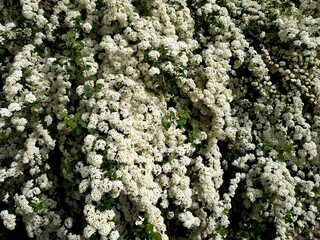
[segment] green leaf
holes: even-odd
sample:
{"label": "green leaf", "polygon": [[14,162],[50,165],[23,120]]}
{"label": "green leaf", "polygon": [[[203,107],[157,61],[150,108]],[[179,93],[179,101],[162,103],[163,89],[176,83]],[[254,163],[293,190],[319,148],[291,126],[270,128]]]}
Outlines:
{"label": "green leaf", "polygon": [[70,39],[74,38],[74,34],[72,32],[68,31],[66,34],[67,38]]}
{"label": "green leaf", "polygon": [[68,57],[69,57],[73,54],[72,53],[71,51],[66,49],[66,50],[63,51],[63,54]]}
{"label": "green leaf", "polygon": [[111,197],[109,193],[108,193],[104,195],[103,195],[100,201],[101,203],[100,207],[102,211],[103,210],[111,210],[115,202],[115,199]]}
{"label": "green leaf", "polygon": [[81,62],[82,64],[81,58],[81,54],[77,48],[75,51],[73,51],[72,57],[73,55],[73,60],[75,60],[75,61],[79,59]]}
{"label": "green leaf", "polygon": [[188,131],[188,135],[189,139],[187,139],[191,142],[195,141],[199,136],[200,132],[199,130],[195,129],[193,130],[189,132]]}
{"label": "green leaf", "polygon": [[92,76],[86,77],[86,80],[91,80],[96,81],[97,79],[98,78],[94,75],[90,75]]}
{"label": "green leaf", "polygon": [[91,128],[88,128],[88,132],[91,134],[95,132],[95,129]]}
{"label": "green leaf", "polygon": [[83,69],[84,71],[88,71],[91,67],[90,65],[86,65]]}
{"label": "green leaf", "polygon": [[157,232],[153,234],[152,239],[153,240],[162,240],[161,234],[158,232]]}
{"label": "green leaf", "polygon": [[104,85],[102,83],[98,83],[95,85],[95,89],[100,90],[98,89],[102,89]]}
{"label": "green leaf", "polygon": [[65,49],[67,46],[65,43],[62,43],[57,46],[60,48]]}
{"label": "green leaf", "polygon": [[76,61],[76,65],[79,66],[81,66],[82,62],[81,59],[77,59]]}
{"label": "green leaf", "polygon": [[185,125],[187,121],[185,120],[187,119],[181,118],[177,120],[177,124],[179,125],[180,129],[186,128],[185,127]]}
{"label": "green leaf", "polygon": [[71,182],[69,180],[65,179],[63,181],[63,186],[67,191],[71,190],[72,186]]}
{"label": "green leaf", "polygon": [[88,92],[87,91],[86,96],[88,99],[92,97],[93,95],[93,93],[92,92]]}
{"label": "green leaf", "polygon": [[167,59],[168,61],[173,62],[174,62],[174,58],[170,56],[168,56]]}
{"label": "green leaf", "polygon": [[82,53],[81,57],[82,55],[83,59],[85,57],[89,57],[91,55],[88,53]]}
{"label": "green leaf", "polygon": [[69,115],[68,114],[67,112],[62,112],[60,115],[60,117],[64,119],[65,118]]}
{"label": "green leaf", "polygon": [[75,132],[78,137],[79,136],[82,134],[82,129],[78,127],[75,129]]}
{"label": "green leaf", "polygon": [[320,194],[320,186],[316,187],[315,186],[313,191],[317,194]]}
{"label": "green leaf", "polygon": [[103,156],[107,156],[108,152],[108,149],[104,149],[106,150],[103,150]]}
{"label": "green leaf", "polygon": [[66,162],[66,166],[65,167],[67,174],[71,174],[72,171],[71,160],[67,159]]}
{"label": "green leaf", "polygon": [[190,114],[190,110],[188,108],[184,108],[179,114],[179,117],[182,118],[187,119],[191,119]]}
{"label": "green leaf", "polygon": [[104,177],[106,177],[110,179],[111,180],[117,180],[118,178],[116,173],[114,172],[106,172],[104,175]]}
{"label": "green leaf", "polygon": [[91,92],[91,87],[90,86],[86,84],[86,85],[83,86],[83,88],[86,93]]}
{"label": "green leaf", "polygon": [[70,118],[67,122],[67,125],[71,127],[73,129],[75,129],[77,127],[77,123],[75,122],[71,119]]}
{"label": "green leaf", "polygon": [[187,69],[187,66],[180,66],[179,68],[181,72],[182,70],[182,72]]}
{"label": "green leaf", "polygon": [[264,232],[266,229],[266,225],[264,224],[260,224],[261,231]]}
{"label": "green leaf", "polygon": [[72,69],[68,69],[70,70],[67,70],[67,74],[70,76],[74,74],[73,73]]}
{"label": "green leaf", "polygon": [[84,48],[84,44],[83,41],[77,41],[77,43],[81,50],[82,49]]}
{"label": "green leaf", "polygon": [[98,240],[99,238],[98,239],[97,234],[92,235],[89,239],[90,240]]}
{"label": "green leaf", "polygon": [[77,122],[84,128],[88,127],[87,126],[87,123],[82,119],[81,119]]}
{"label": "green leaf", "polygon": [[168,130],[170,127],[170,123],[166,122],[167,123],[163,123],[165,124],[163,125],[166,130]]}
{"label": "green leaf", "polygon": [[172,111],[170,111],[169,115],[172,120],[175,116],[175,113]]}
{"label": "green leaf", "polygon": [[261,150],[262,150],[264,155],[265,155],[269,152],[270,148],[269,144],[267,143],[263,143],[262,147],[261,145]]}
{"label": "green leaf", "polygon": [[150,233],[152,233],[154,228],[153,224],[147,223],[146,226],[146,230]]}
{"label": "green leaf", "polygon": [[74,118],[72,119],[77,120],[80,118],[81,114],[82,113],[78,112],[74,115]]}
{"label": "green leaf", "polygon": [[43,209],[43,205],[40,201],[40,203],[33,202],[33,201],[28,204],[32,207],[33,207],[34,211],[37,213]]}
{"label": "green leaf", "polygon": [[285,153],[282,149],[279,153],[279,154],[277,158],[278,161],[283,162],[285,161],[285,157],[284,153]]}
{"label": "green leaf", "polygon": [[76,72],[76,76],[80,78],[81,77],[82,77],[83,72],[79,69],[77,69]]}

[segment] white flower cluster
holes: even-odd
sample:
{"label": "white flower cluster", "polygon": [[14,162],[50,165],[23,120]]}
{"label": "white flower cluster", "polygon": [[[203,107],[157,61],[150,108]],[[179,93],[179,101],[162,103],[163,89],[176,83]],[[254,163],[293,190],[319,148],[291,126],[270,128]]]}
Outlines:
{"label": "white flower cluster", "polygon": [[183,224],[186,228],[190,229],[192,227],[199,227],[200,223],[200,222],[199,218],[193,216],[191,212],[189,211],[187,211],[187,212],[179,214],[179,220],[184,223]]}
{"label": "white flower cluster", "polygon": [[3,225],[10,230],[11,230],[15,229],[16,225],[16,215],[12,214],[9,213],[8,210],[4,210],[0,212],[1,219],[3,220]]}
{"label": "white flower cluster", "polygon": [[84,229],[84,235],[86,239],[90,238],[92,234],[94,234],[97,230],[101,236],[108,236],[110,232],[111,232],[115,225],[111,220],[114,218],[115,214],[113,211],[103,211],[105,212],[95,211],[95,210],[93,205],[86,205],[85,209],[84,210],[84,214],[89,225]]}
{"label": "white flower cluster", "polygon": [[25,18],[29,20],[33,20],[38,28],[44,28],[48,21],[44,16],[44,10],[40,8],[39,7],[40,0],[34,0],[36,1],[30,0],[26,0],[28,1],[21,1],[22,9],[22,14]]}

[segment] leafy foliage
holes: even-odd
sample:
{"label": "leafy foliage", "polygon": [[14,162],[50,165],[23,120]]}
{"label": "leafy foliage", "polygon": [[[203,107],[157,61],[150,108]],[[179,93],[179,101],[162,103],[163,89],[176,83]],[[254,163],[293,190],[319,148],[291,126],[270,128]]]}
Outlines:
{"label": "leafy foliage", "polygon": [[[184,73],[187,67],[183,65],[179,66],[176,66],[175,59],[170,55],[169,50],[167,47],[159,47],[157,48],[152,48],[144,54],[144,62],[148,63],[151,67],[155,67],[161,70],[161,73],[159,75],[153,76],[153,83],[155,84],[156,88],[160,89],[162,92],[172,94],[177,94],[178,92],[178,85],[180,81],[181,78],[184,78],[188,76]],[[166,64],[168,63],[172,63],[174,67],[174,71],[170,72],[166,70],[162,70],[160,69],[162,64]],[[152,50],[159,51],[160,55],[156,60],[150,57],[149,54]],[[178,56],[182,56],[183,51],[179,52]]]}
{"label": "leafy foliage", "polygon": [[164,116],[163,121],[163,125],[166,131],[167,130],[169,129],[171,125],[170,126],[171,121],[173,121],[175,117],[175,115],[173,111],[171,111],[166,115]]}
{"label": "leafy foliage", "polygon": [[161,240],[162,238],[160,233],[155,231],[154,226],[153,224],[149,223],[147,219],[145,219],[142,224],[139,225],[134,227],[136,231],[135,232],[136,237],[139,237],[140,239],[153,240]]}
{"label": "leafy foliage", "polygon": [[[85,71],[88,71],[91,67],[90,62],[85,62],[85,58],[90,54],[83,52],[84,46],[84,42],[76,39],[76,32],[72,31],[68,31],[65,36],[65,42],[60,44],[59,43],[59,47],[62,51],[63,55],[68,58],[67,72],[71,79],[75,80],[80,84],[86,81],[96,81],[97,77],[94,75],[85,76]],[[91,98],[94,94],[94,92],[103,88],[103,84],[99,83],[95,83],[93,87],[87,84],[84,85],[83,88],[85,95],[87,99]]]}
{"label": "leafy foliage", "polygon": [[185,107],[180,111],[179,112],[177,116],[175,116],[175,112],[171,111],[163,117],[162,122],[163,125],[166,131],[168,131],[171,125],[171,123],[175,121],[180,129],[185,129],[185,130],[187,137],[186,143],[187,142],[193,143],[196,139],[198,139],[200,135],[200,131],[192,121],[191,114],[191,112],[189,108]]}
{"label": "leafy foliage", "polygon": [[12,193],[20,187],[24,182],[25,176],[21,174],[21,175],[16,176],[9,179],[1,186],[0,191],[0,200],[3,200],[7,192]]}
{"label": "leafy foliage", "polygon": [[112,198],[110,194],[111,193],[105,193],[102,197],[100,201],[100,203],[98,203],[97,208],[98,210],[102,211],[107,210],[111,210],[112,208],[116,203],[116,199]]}
{"label": "leafy foliage", "polygon": [[87,123],[81,118],[81,114],[82,113],[78,112],[71,118],[67,116],[69,115],[65,112],[61,114],[60,117],[63,118],[63,122],[72,129],[72,132],[75,136],[86,135],[89,133],[92,134],[95,130],[87,127]]}

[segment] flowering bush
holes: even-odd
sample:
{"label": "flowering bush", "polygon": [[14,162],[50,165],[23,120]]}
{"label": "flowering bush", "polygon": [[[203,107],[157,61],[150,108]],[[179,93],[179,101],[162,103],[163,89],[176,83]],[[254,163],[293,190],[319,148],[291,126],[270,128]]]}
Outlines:
{"label": "flowering bush", "polygon": [[149,239],[293,239],[298,235],[313,239],[320,231],[320,152],[320,6],[317,0],[294,1],[286,0],[91,0],[0,0],[0,215],[3,225],[2,238],[15,229],[25,229],[27,237],[37,239]]}

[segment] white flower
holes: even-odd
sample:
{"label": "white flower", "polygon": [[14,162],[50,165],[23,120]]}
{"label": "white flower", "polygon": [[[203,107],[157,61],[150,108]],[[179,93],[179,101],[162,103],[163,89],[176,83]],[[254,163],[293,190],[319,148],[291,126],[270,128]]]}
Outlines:
{"label": "white flower", "polygon": [[106,142],[102,139],[98,139],[95,144],[95,150],[105,150],[106,144]]}
{"label": "white flower", "polygon": [[90,181],[88,179],[84,179],[80,182],[79,187],[79,191],[80,193],[84,193],[88,188],[90,185]]}
{"label": "white flower", "polygon": [[84,229],[84,236],[87,240],[88,239],[96,232],[96,229],[89,225],[87,225]]}
{"label": "white flower", "polygon": [[225,227],[227,227],[230,223],[230,222],[227,216],[226,215],[222,215],[221,219],[220,222],[221,220],[221,225]]}
{"label": "white flower", "polygon": [[3,117],[11,117],[12,115],[11,111],[10,111],[6,108],[0,108],[0,116]]}
{"label": "white flower", "polygon": [[8,107],[8,110],[11,112],[20,111],[21,109],[21,105],[18,103],[17,103],[13,102],[15,103],[10,103]]}
{"label": "white flower", "polygon": [[51,180],[50,182],[47,176],[47,174],[42,174],[41,176],[36,179],[36,181],[40,186],[41,189],[47,190],[51,188],[52,184]]}
{"label": "white flower", "polygon": [[45,116],[44,121],[45,121],[47,126],[50,126],[52,123],[53,119],[50,115],[46,115],[48,116]]}
{"label": "white flower", "polygon": [[64,223],[66,228],[71,228],[73,224],[73,219],[70,217],[68,217],[65,221]]}
{"label": "white flower", "polygon": [[68,240],[81,240],[81,236],[79,235],[74,234],[70,233],[68,233],[67,236]]}
{"label": "white flower", "polygon": [[182,223],[183,221],[183,226],[189,229],[193,227],[199,227],[200,225],[200,219],[198,217],[194,217],[192,213],[189,211],[185,211],[187,212],[181,213],[179,215],[179,219]]}
{"label": "white flower", "polygon": [[314,142],[310,141],[312,142],[308,142],[303,145],[303,147],[312,157],[316,157],[317,155],[317,146]]}
{"label": "white flower", "polygon": [[119,232],[116,230],[112,231],[109,235],[109,239],[112,240],[117,240],[120,236]]}
{"label": "white flower", "polygon": [[22,127],[26,126],[27,122],[28,123],[27,119],[23,118],[21,118],[13,117],[11,120],[12,124],[16,126],[22,126]]}
{"label": "white flower", "polygon": [[3,224],[7,229],[11,230],[15,229],[16,225],[16,215],[12,214],[9,213],[8,210],[4,210],[0,212],[1,219],[3,220]]}
{"label": "white flower", "polygon": [[157,58],[160,57],[160,53],[157,51],[153,50],[149,52],[148,55],[151,59],[155,60],[159,59]]}
{"label": "white flower", "polygon": [[84,141],[83,150],[84,152],[88,152],[91,151],[92,145],[93,147],[93,142],[95,141],[96,137],[90,134],[89,134],[85,137]]}
{"label": "white flower", "polygon": [[241,47],[241,42],[238,40],[234,40],[231,42],[231,46],[235,49],[240,49]]}
{"label": "white flower", "polygon": [[91,128],[96,128],[96,126],[98,123],[99,119],[99,115],[98,115],[94,113],[93,112],[90,116],[88,126],[86,127]]}
{"label": "white flower", "polygon": [[39,14],[40,10],[38,13],[38,15],[36,15],[36,23],[37,27],[41,28],[45,26],[48,22],[48,21],[43,15]]}
{"label": "white flower", "polygon": [[94,187],[91,192],[91,194],[92,200],[98,202],[96,201],[100,201],[101,197],[102,197],[103,193],[99,188],[95,187]]}
{"label": "white flower", "polygon": [[87,156],[87,162],[92,165],[98,167],[100,167],[101,163],[102,165],[103,160],[103,156],[99,154],[97,154],[94,152],[89,152]]}
{"label": "white flower", "polygon": [[26,94],[25,97],[25,101],[28,103],[32,103],[36,101],[36,99],[35,95],[30,92]]}
{"label": "white flower", "polygon": [[113,222],[106,222],[103,224],[99,224],[98,229],[99,234],[103,235],[101,236],[106,236],[111,232],[115,225],[115,223]]}
{"label": "white flower", "polygon": [[18,208],[18,209],[22,211],[22,213],[24,213],[28,214],[33,213],[33,209],[30,205],[29,207],[29,203],[28,201],[24,195],[20,195],[20,196],[16,194],[14,197],[15,202]]}
{"label": "white flower", "polygon": [[149,75],[152,76],[160,74],[160,72],[159,68],[153,67],[152,66],[149,70]]}
{"label": "white flower", "polygon": [[22,15],[27,19],[31,19],[33,18],[35,14],[32,12],[32,8],[28,5],[24,5],[24,8],[22,10]]}
{"label": "white flower", "polygon": [[312,212],[317,213],[318,209],[316,206],[312,205],[310,205],[309,208]]}
{"label": "white flower", "polygon": [[143,223],[144,219],[143,217],[139,216],[137,217],[140,219],[135,221],[135,225],[141,225]]}
{"label": "white flower", "polygon": [[150,42],[148,41],[142,40],[144,41],[142,41],[138,44],[138,48],[142,50],[145,50],[149,48],[150,46],[151,48]]}

